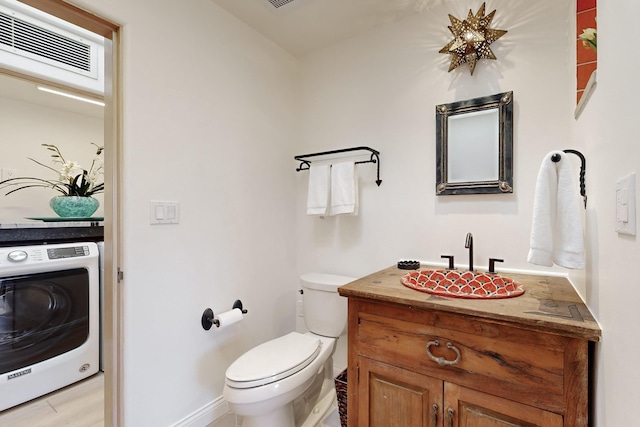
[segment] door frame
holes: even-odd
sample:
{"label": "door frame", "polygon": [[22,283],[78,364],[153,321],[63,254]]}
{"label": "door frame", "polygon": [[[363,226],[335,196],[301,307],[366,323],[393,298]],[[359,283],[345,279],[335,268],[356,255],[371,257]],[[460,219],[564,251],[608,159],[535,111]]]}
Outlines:
{"label": "door frame", "polygon": [[104,144],[105,148],[104,240],[105,244],[104,275],[104,309],[103,338],[105,378],[104,393],[104,418],[105,426],[123,426],[123,373],[122,352],[123,308],[121,286],[120,259],[121,224],[119,194],[121,174],[120,170],[122,151],[122,111],[121,104],[122,96],[121,73],[120,26],[61,0],[18,0],[23,3],[95,33],[105,38],[105,79]]}

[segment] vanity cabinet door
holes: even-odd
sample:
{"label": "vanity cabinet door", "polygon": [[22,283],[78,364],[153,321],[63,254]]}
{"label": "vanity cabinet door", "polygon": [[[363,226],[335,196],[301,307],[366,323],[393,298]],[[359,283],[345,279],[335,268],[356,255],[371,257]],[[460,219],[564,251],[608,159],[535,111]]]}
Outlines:
{"label": "vanity cabinet door", "polygon": [[357,426],[362,427],[444,427],[442,416],[443,390],[443,381],[370,359],[359,357],[358,410]]}
{"label": "vanity cabinet door", "polygon": [[563,427],[563,417],[557,414],[509,400],[448,383],[444,383],[445,395],[445,412],[447,417],[445,426],[451,427]]}

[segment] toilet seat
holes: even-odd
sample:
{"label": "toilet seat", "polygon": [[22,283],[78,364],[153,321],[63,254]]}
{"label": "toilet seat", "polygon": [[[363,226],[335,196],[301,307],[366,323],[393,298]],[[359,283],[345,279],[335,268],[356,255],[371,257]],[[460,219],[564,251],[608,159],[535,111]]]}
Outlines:
{"label": "toilet seat", "polygon": [[319,338],[295,332],[291,333],[262,344],[248,351],[231,364],[226,372],[226,382],[229,387],[244,389],[256,387],[275,382],[292,375],[309,365],[318,355],[321,349],[321,342]]}

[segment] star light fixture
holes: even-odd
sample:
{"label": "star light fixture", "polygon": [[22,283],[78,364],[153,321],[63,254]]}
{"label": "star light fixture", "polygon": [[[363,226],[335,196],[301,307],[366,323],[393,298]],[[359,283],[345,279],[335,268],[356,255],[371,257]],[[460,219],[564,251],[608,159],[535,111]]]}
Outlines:
{"label": "star light fixture", "polygon": [[495,10],[485,16],[485,3],[483,3],[475,16],[470,9],[467,19],[462,21],[449,14],[449,17],[452,25],[448,27],[451,32],[455,38],[438,52],[452,55],[449,72],[461,65],[467,63],[472,76],[478,59],[496,59],[496,57],[490,48],[489,45],[504,35],[508,31],[488,28],[497,10]]}

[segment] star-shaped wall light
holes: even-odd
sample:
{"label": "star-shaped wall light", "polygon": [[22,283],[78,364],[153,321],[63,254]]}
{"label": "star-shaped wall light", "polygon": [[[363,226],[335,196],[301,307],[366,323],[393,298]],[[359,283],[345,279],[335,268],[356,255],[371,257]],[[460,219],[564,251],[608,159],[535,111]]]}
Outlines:
{"label": "star-shaped wall light", "polygon": [[467,19],[462,21],[449,14],[449,17],[452,25],[448,27],[454,36],[454,39],[441,49],[439,53],[451,54],[451,60],[449,72],[461,65],[467,63],[472,76],[478,60],[483,59],[497,59],[489,46],[491,44],[505,34],[508,31],[488,28],[497,10],[495,10],[485,16],[485,3],[483,3],[475,16],[470,9]]}

